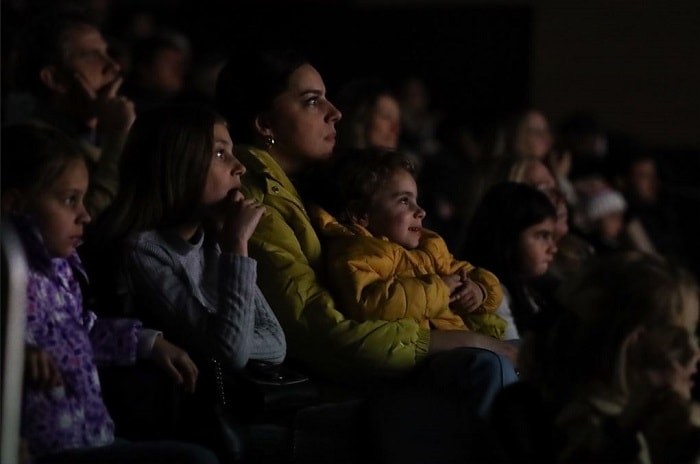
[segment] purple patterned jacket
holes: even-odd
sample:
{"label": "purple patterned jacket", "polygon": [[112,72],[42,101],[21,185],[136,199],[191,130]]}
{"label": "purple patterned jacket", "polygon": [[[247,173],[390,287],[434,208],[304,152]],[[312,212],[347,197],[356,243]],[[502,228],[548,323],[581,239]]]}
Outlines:
{"label": "purple patterned jacket", "polygon": [[131,364],[135,362],[138,344],[137,338],[141,323],[131,319],[98,319],[93,312],[83,310],[81,289],[73,272],[84,273],[79,257],[75,252],[67,259],[50,257],[36,229],[27,220],[15,220],[19,234],[24,244],[29,264],[26,343],[36,346],[51,354],[62,374],[63,386],[44,390],[25,388],[22,409],[22,436],[27,441],[31,454],[35,457],[68,449],[104,445],[114,442],[114,424],[103,402],[96,364]]}

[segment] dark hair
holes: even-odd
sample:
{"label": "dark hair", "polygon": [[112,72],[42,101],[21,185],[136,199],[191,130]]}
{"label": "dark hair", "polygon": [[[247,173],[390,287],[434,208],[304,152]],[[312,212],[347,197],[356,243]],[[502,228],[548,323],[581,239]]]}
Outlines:
{"label": "dark hair", "polygon": [[396,99],[390,87],[378,78],[369,77],[365,78],[358,78],[348,82],[341,88],[334,99],[335,106],[342,112],[343,118],[336,124],[337,136],[337,143],[336,150],[362,149],[367,147],[368,143],[367,137],[371,114],[381,97],[388,96]]}
{"label": "dark hair", "polygon": [[534,310],[525,293],[525,281],[518,269],[518,247],[520,234],[526,229],[549,218],[556,220],[557,216],[556,208],[545,194],[534,187],[526,184],[513,182],[501,182],[491,187],[487,192],[478,206],[468,229],[465,251],[466,259],[476,266],[485,268],[495,273],[510,293],[512,298],[512,309],[516,325],[520,331],[530,326]]}
{"label": "dark hair", "polygon": [[168,104],[141,113],[131,128],[123,153],[120,166],[120,190],[114,202],[103,215],[99,230],[109,239],[119,239],[133,232],[176,225],[192,219],[197,213],[212,157],[214,143],[213,128],[216,123],[224,123],[224,119],[216,112],[207,106],[191,104]]}
{"label": "dark hair", "polygon": [[411,161],[403,154],[399,152],[375,147],[370,147],[362,150],[357,150],[342,157],[335,167],[335,173],[339,183],[339,189],[341,201],[343,208],[339,214],[339,219],[343,222],[350,222],[359,215],[365,213],[370,206],[374,198],[393,173],[403,169],[415,177],[415,170]]}
{"label": "dark hair", "polygon": [[1,163],[2,167],[1,171],[2,193],[12,189],[17,189],[23,191],[31,196],[48,187],[62,174],[69,163],[74,160],[88,160],[85,151],[78,143],[61,131],[51,126],[37,123],[17,123],[2,127],[1,148],[2,154]]}
{"label": "dark hair", "polygon": [[173,50],[180,51],[184,51],[183,47],[178,43],[174,37],[164,33],[148,36],[140,39],[135,42],[131,49],[131,64],[132,68],[144,67],[149,65],[164,51]]}
{"label": "dark hair", "polygon": [[64,6],[51,8],[43,11],[28,22],[22,32],[19,42],[20,47],[17,64],[17,81],[18,87],[29,91],[36,96],[42,97],[49,92],[40,79],[40,70],[47,65],[64,66],[66,55],[64,47],[66,33],[72,30],[87,27],[99,30],[99,26],[91,20],[85,12],[77,7]]}
{"label": "dark hair", "polygon": [[307,59],[298,52],[291,50],[280,51],[276,50],[259,51],[255,50],[236,58],[230,57],[220,73],[216,85],[216,106],[218,111],[227,118],[231,135],[235,143],[253,144],[258,137],[254,125],[256,117],[262,113],[271,109],[275,98],[281,94],[288,87],[290,75],[301,66],[308,63]]}

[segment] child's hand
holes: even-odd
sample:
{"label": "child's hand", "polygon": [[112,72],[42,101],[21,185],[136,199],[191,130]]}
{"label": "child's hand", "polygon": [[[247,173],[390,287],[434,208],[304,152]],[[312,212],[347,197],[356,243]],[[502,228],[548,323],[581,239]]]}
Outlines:
{"label": "child's hand", "polygon": [[25,377],[27,382],[30,387],[40,389],[48,389],[59,386],[63,384],[60,372],[53,358],[45,351],[33,345],[25,345]]}
{"label": "child's hand", "polygon": [[240,191],[229,192],[229,197],[230,207],[224,219],[223,225],[219,233],[219,242],[223,252],[238,254],[242,256],[247,256],[247,242],[255,230],[262,216],[265,211],[265,207],[256,203],[252,200],[247,200]]}
{"label": "child's hand", "polygon": [[166,370],[173,378],[176,384],[182,386],[185,391],[190,392],[194,392],[196,383],[198,376],[198,369],[187,353],[183,350],[169,342],[159,335],[156,339],[153,348],[151,356],[153,360]]}
{"label": "child's hand", "polygon": [[479,308],[483,303],[485,296],[481,288],[475,282],[465,275],[462,275],[461,286],[453,293],[452,304],[458,310],[468,312],[472,312]]}
{"label": "child's hand", "polygon": [[568,178],[571,171],[573,159],[570,151],[567,150],[563,151],[553,151],[548,154],[546,158],[547,163],[557,178]]}
{"label": "child's hand", "polygon": [[450,302],[453,302],[454,300],[455,291],[461,286],[462,286],[462,282],[461,277],[457,274],[453,274],[449,275],[441,276],[443,281],[447,286],[449,290],[450,296]]}

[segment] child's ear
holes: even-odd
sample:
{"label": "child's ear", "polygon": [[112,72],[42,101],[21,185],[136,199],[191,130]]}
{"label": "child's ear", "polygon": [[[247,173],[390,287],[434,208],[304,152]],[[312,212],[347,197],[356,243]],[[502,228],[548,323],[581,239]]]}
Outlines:
{"label": "child's ear", "polygon": [[350,201],[345,211],[344,216],[348,218],[353,222],[363,227],[367,227],[369,224],[368,215],[365,211],[364,213],[360,212],[363,208],[361,207],[360,202],[354,200]]}
{"label": "child's ear", "polygon": [[368,215],[365,213],[366,214],[356,215],[354,217],[355,222],[359,225],[366,228],[369,224]]}
{"label": "child's ear", "polygon": [[20,213],[24,211],[26,203],[24,196],[18,189],[13,188],[3,192],[0,199],[1,209],[2,214],[7,214]]}
{"label": "child's ear", "polygon": [[57,67],[52,65],[47,65],[42,68],[39,72],[39,76],[42,83],[49,89],[54,92],[61,93],[65,93],[67,89],[64,83],[60,79]]}
{"label": "child's ear", "polygon": [[645,330],[643,326],[637,326],[623,339],[618,351],[612,380],[622,392],[629,393],[630,390],[639,379],[640,362],[639,349],[639,340],[643,337]]}

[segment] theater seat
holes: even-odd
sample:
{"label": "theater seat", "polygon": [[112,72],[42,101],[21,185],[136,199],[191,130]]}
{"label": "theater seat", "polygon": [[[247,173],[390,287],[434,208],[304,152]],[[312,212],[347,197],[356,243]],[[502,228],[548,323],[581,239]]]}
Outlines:
{"label": "theater seat", "polygon": [[2,314],[0,338],[0,364],[2,375],[0,386],[0,428],[0,461],[4,464],[15,464],[22,462],[20,450],[20,435],[22,384],[24,364],[24,338],[26,319],[26,294],[28,270],[26,257],[20,240],[10,222],[3,218],[1,225],[2,279]]}

